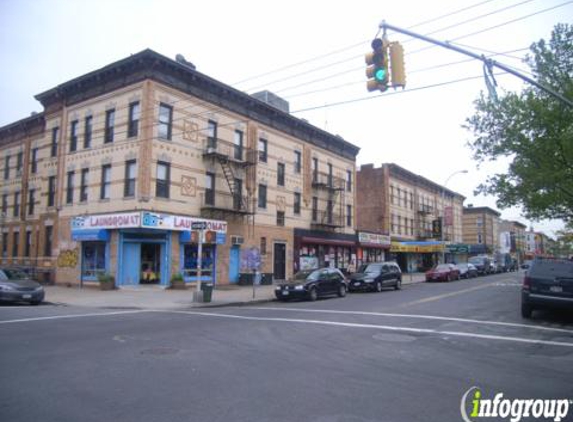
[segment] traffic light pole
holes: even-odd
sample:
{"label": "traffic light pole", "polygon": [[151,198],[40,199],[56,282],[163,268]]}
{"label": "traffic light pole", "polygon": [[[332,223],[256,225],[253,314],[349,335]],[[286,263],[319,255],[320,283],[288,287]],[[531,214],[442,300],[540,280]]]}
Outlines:
{"label": "traffic light pole", "polygon": [[457,52],[463,54],[481,61],[488,67],[497,67],[525,81],[549,94],[571,107],[573,107],[573,102],[559,93],[539,83],[533,79],[514,70],[501,63],[491,59],[488,59],[483,56],[457,46],[422,35],[388,24],[384,20],[379,24],[379,28],[383,30],[385,35],[386,30],[388,29],[440,46]]}

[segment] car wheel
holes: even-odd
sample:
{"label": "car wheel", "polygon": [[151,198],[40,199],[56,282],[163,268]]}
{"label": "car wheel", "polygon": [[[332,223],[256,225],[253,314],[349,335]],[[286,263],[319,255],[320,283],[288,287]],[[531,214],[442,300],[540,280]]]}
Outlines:
{"label": "car wheel", "polygon": [[522,317],[526,319],[530,319],[532,316],[533,309],[532,306],[524,303],[522,303],[521,308],[521,313]]}
{"label": "car wheel", "polygon": [[377,283],[376,281],[375,287],[375,291],[377,292],[381,292],[382,290],[382,284],[379,280]]}
{"label": "car wheel", "polygon": [[309,292],[309,300],[312,301],[316,301],[318,298],[318,293],[315,287],[312,287]]}
{"label": "car wheel", "polygon": [[449,273],[446,278],[446,281],[449,282],[451,281],[451,276]]}
{"label": "car wheel", "polygon": [[395,288],[395,290],[400,290],[401,288],[402,281],[399,277],[396,281]]}
{"label": "car wheel", "polygon": [[337,293],[339,297],[345,297],[347,293],[346,286],[344,285],[340,285]]}

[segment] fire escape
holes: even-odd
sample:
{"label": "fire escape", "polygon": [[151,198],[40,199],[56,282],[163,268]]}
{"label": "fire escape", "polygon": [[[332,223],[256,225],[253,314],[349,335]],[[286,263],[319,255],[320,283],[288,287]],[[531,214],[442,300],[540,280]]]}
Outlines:
{"label": "fire escape", "polygon": [[235,144],[219,139],[208,137],[202,154],[204,160],[210,160],[212,164],[219,163],[229,192],[217,192],[215,180],[211,189],[207,189],[201,209],[201,215],[206,218],[225,219],[231,217],[247,218],[248,223],[254,223],[254,205],[250,189],[245,189],[244,182],[247,181],[247,188],[253,185],[251,178],[256,177],[256,167],[257,151],[251,148],[246,148],[241,144]]}
{"label": "fire escape", "polygon": [[[312,187],[317,191],[326,192],[327,198],[327,205],[325,210],[320,210],[313,205],[312,226],[315,229],[330,231],[335,231],[344,227],[345,203],[345,182],[343,178],[335,177],[329,173],[325,173],[313,171]],[[334,211],[338,208],[338,212]]]}

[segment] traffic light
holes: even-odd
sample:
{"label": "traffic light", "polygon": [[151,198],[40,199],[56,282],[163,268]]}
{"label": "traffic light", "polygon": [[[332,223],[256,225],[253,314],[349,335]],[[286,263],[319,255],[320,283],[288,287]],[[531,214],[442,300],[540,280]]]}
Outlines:
{"label": "traffic light", "polygon": [[389,45],[390,67],[390,74],[391,84],[393,88],[401,87],[404,88],[406,83],[405,69],[404,60],[404,54],[402,45],[398,42],[391,42]]}
{"label": "traffic light", "polygon": [[367,65],[366,74],[369,79],[367,83],[367,87],[368,91],[379,90],[383,92],[388,88],[389,75],[388,68],[388,55],[387,48],[388,46],[386,42],[379,38],[376,38],[372,41],[371,46],[373,51],[365,55],[365,60]]}
{"label": "traffic light", "polygon": [[437,219],[432,221],[432,233],[435,238],[441,238],[442,230],[442,223],[441,219]]}

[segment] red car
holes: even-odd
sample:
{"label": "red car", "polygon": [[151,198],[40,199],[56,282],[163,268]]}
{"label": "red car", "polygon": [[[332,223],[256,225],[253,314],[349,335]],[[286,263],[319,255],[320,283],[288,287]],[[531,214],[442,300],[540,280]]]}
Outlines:
{"label": "red car", "polygon": [[435,281],[445,281],[458,280],[461,278],[459,269],[453,264],[439,264],[427,272],[426,273],[426,282]]}

